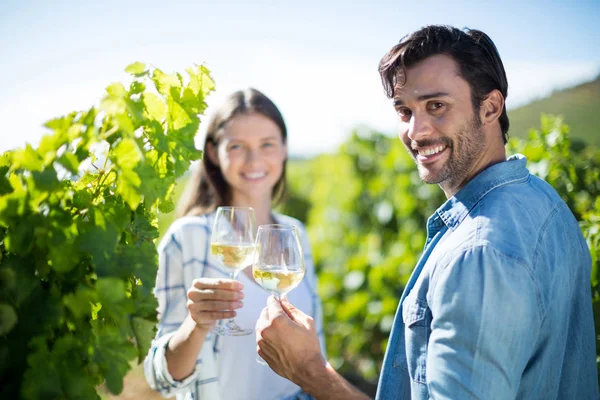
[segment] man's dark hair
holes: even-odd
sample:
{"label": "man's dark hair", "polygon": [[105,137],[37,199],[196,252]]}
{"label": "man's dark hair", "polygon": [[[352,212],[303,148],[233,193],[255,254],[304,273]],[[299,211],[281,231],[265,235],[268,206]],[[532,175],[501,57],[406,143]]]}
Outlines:
{"label": "man's dark hair", "polygon": [[[442,54],[448,55],[457,62],[461,77],[467,81],[471,88],[471,96],[474,110],[478,111],[482,101],[486,99],[492,90],[498,89],[506,101],[508,86],[506,75],[498,50],[488,35],[481,31],[467,28],[463,30],[448,26],[440,25],[431,25],[422,28],[403,37],[380,61],[379,70],[385,93],[391,99],[394,94],[394,88],[405,84],[402,80],[406,78],[405,70],[431,56]],[[505,144],[508,139],[509,121],[505,103],[499,120]]]}

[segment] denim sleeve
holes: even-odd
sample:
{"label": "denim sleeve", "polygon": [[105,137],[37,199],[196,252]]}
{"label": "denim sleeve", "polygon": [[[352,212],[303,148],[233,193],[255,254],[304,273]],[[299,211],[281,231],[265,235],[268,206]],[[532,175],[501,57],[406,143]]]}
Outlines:
{"label": "denim sleeve", "polygon": [[517,394],[521,377],[538,336],[541,322],[541,311],[538,300],[539,291],[527,265],[521,261],[505,255],[488,245],[482,245],[469,248],[452,257],[443,268],[435,272],[431,284],[428,301],[432,313],[431,332],[427,350],[427,364],[426,372],[428,389],[432,399],[514,399]]}

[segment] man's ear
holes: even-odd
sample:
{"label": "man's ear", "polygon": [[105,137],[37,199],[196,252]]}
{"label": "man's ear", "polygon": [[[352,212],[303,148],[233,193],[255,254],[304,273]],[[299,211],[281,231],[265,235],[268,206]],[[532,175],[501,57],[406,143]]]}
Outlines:
{"label": "man's ear", "polygon": [[206,155],[213,164],[219,166],[218,151],[217,146],[216,146],[211,142],[207,142],[206,145]]}
{"label": "man's ear", "polygon": [[480,111],[480,119],[483,124],[489,124],[498,120],[503,110],[504,106],[504,98],[500,92],[496,89],[492,90],[481,104]]}

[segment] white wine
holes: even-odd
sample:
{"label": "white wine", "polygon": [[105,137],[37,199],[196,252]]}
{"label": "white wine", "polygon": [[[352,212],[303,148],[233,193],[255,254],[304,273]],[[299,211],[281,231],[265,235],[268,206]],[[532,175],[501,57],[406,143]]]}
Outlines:
{"label": "white wine", "polygon": [[298,270],[284,270],[280,268],[275,268],[271,269],[267,267],[261,267],[253,266],[253,276],[256,282],[267,291],[273,294],[277,294],[282,295],[286,294],[297,286],[302,280],[304,276],[304,269]]}
{"label": "white wine", "polygon": [[225,268],[231,272],[236,272],[248,266],[252,263],[254,252],[254,245],[236,245],[217,243],[211,243],[211,254],[216,257]]}

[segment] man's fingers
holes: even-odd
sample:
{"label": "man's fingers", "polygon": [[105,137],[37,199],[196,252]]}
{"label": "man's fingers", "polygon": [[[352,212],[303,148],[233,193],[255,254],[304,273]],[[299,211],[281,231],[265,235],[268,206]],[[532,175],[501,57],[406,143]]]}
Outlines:
{"label": "man's fingers", "polygon": [[273,296],[269,296],[268,300],[267,301],[267,308],[269,312],[270,319],[274,318],[278,315],[282,313],[285,314],[278,300]]}
{"label": "man's fingers", "polygon": [[300,324],[310,329],[313,324],[313,318],[306,314],[302,311],[294,306],[285,296],[281,296],[281,308],[291,320]]}
{"label": "man's fingers", "polygon": [[284,312],[294,321],[296,316],[303,313],[292,304],[289,301],[286,296],[282,296],[281,299],[281,306]]}
{"label": "man's fingers", "polygon": [[261,312],[261,313],[256,323],[256,332],[257,340],[260,335],[260,330],[264,327],[267,322],[269,317],[268,310],[265,306]]}

